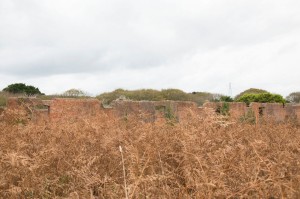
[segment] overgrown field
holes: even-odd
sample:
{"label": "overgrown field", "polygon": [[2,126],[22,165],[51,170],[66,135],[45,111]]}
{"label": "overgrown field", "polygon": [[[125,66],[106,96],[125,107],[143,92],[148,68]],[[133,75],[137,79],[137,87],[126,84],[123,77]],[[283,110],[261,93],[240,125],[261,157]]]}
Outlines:
{"label": "overgrown field", "polygon": [[287,124],[273,124],[257,126],[249,124],[224,124],[213,118],[202,119],[192,115],[190,121],[181,123],[164,122],[152,124],[140,122],[130,118],[126,120],[114,121],[109,120],[102,115],[96,118],[81,120],[74,123],[68,122],[63,122],[59,124],[16,124],[0,122],[0,198],[172,198],[300,198],[300,131],[298,126]]}

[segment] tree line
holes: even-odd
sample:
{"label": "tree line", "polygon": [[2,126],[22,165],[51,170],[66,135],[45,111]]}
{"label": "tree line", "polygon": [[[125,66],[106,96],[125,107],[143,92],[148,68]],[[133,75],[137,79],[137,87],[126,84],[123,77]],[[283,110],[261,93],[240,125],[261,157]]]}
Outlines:
{"label": "tree line", "polygon": [[[150,89],[143,89],[133,90],[117,89],[111,92],[107,92],[100,94],[96,97],[104,103],[109,104],[113,101],[119,99],[124,99],[140,101],[142,100],[157,101],[165,100],[182,101],[190,101],[195,102],[199,105],[201,105],[207,101],[214,102],[244,102],[248,104],[252,102],[271,103],[275,102],[278,103],[300,103],[300,92],[294,92],[290,94],[285,98],[278,94],[274,94],[262,89],[251,88],[242,92],[233,98],[222,94],[205,92],[195,92],[187,93],[181,90],[177,89],[164,89],[160,90]],[[5,99],[9,96],[13,95],[24,96],[34,96],[38,97],[42,99],[51,99],[57,97],[66,97],[81,98],[90,97],[87,93],[79,89],[70,89],[60,94],[52,95],[46,95],[39,90],[40,89],[31,85],[27,85],[23,83],[16,83],[9,85],[0,92],[0,106],[5,104]]]}

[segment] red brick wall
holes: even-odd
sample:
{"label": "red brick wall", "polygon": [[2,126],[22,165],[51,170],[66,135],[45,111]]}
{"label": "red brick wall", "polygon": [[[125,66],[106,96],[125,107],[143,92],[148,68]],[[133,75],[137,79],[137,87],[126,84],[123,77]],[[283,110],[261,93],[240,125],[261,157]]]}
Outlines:
{"label": "red brick wall", "polygon": [[155,108],[153,102],[147,101],[135,101],[121,100],[119,101],[114,101],[113,106],[112,104],[113,108],[115,117],[122,118],[128,117],[132,117],[140,119],[146,122],[154,122],[155,120]]}
{"label": "red brick wall", "polygon": [[247,113],[247,107],[245,103],[237,102],[231,102],[233,103],[229,103],[229,112],[231,117],[235,119],[238,119],[243,116]]}
{"label": "red brick wall", "polygon": [[184,121],[188,121],[191,117],[192,114],[197,114],[198,108],[196,103],[192,102],[178,102],[176,103],[177,109],[177,115],[178,119],[180,122]]}
{"label": "red brick wall", "polygon": [[[96,99],[83,99],[61,98],[43,101],[35,98],[9,98],[7,102],[7,109],[18,109],[27,111],[33,121],[45,121],[50,119],[51,121],[68,120],[75,120],[79,118],[96,117],[100,114],[105,114],[107,119],[116,119],[126,117],[134,117],[142,120],[146,122],[164,121],[170,116],[179,121],[188,121],[192,114],[197,114],[202,117],[207,117],[207,110],[211,109],[213,114],[217,108],[223,106],[223,102],[209,102],[204,104],[203,107],[197,107],[197,103],[189,102],[165,101],[115,101],[111,108],[103,108],[100,101]],[[276,103],[251,103],[249,108],[245,103],[237,103],[229,103],[229,111],[231,119],[238,119],[246,114],[248,110],[252,110],[257,119],[271,120],[279,122],[284,121],[287,119],[297,119],[300,123],[300,105],[293,105],[287,104],[286,106]],[[262,108],[262,114],[259,113],[260,107]]]}
{"label": "red brick wall", "polygon": [[96,99],[76,99],[56,98],[58,99],[53,99],[50,105],[49,116],[52,121],[54,121],[64,119],[72,120],[80,118],[87,117],[96,116],[102,108],[100,105],[100,101]]}
{"label": "red brick wall", "polygon": [[300,105],[295,105],[293,107],[295,112],[296,118],[297,116],[297,120],[300,124]]}
{"label": "red brick wall", "polygon": [[[229,114],[231,118],[236,119],[237,119],[245,115],[247,111],[247,107],[245,103],[237,102],[230,102],[232,103],[228,103],[229,107]],[[206,108],[210,108],[216,111],[218,107],[223,107],[224,103],[225,102],[208,102],[202,105],[204,106],[202,107]]]}

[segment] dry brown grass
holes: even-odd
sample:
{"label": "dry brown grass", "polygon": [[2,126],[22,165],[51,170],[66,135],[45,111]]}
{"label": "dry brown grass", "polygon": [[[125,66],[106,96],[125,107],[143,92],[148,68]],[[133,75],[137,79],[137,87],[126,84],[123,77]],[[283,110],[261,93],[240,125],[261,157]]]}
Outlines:
{"label": "dry brown grass", "polygon": [[[0,198],[125,198],[125,190],[128,190],[128,198],[300,198],[300,131],[298,127],[289,124],[265,125],[258,127],[248,124],[223,124],[213,118],[202,119],[193,116],[189,122],[181,123],[157,123],[153,124],[140,122],[132,119],[117,121],[108,120],[104,115],[93,119],[86,119],[74,123],[48,124],[31,124],[0,122]],[[120,156],[124,155],[124,165]],[[120,145],[123,153],[120,153]]]}

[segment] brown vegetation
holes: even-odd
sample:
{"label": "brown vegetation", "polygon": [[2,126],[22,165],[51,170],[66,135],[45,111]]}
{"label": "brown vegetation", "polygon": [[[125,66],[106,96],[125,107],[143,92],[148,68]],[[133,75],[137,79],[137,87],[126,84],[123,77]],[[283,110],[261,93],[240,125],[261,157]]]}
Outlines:
{"label": "brown vegetation", "polygon": [[269,124],[258,126],[239,123],[227,123],[215,117],[200,118],[191,114],[189,122],[175,123],[171,121],[151,123],[145,123],[128,118],[117,120],[108,120],[106,115],[99,115],[98,117],[82,119],[74,123],[64,121],[60,123],[52,124],[48,123],[38,124],[26,123],[26,118],[19,121],[14,117],[4,118],[0,122],[0,198],[125,198],[128,192],[128,198],[267,198],[300,198],[300,132],[299,127],[289,124]]}

